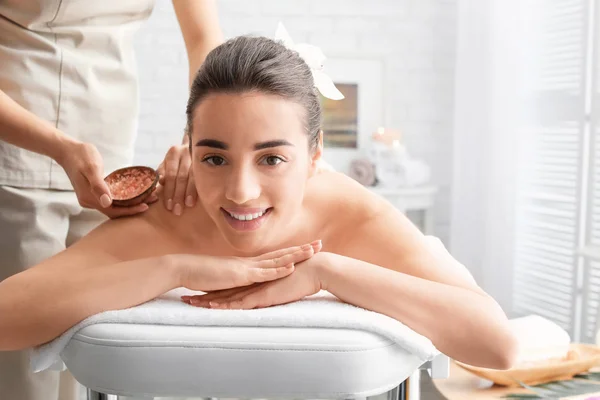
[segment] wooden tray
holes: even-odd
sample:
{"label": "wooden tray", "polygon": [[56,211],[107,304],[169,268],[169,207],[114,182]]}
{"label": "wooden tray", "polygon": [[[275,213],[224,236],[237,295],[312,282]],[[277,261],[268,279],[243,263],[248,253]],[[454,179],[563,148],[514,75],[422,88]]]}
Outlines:
{"label": "wooden tray", "polygon": [[600,366],[600,347],[588,344],[572,343],[570,347],[569,355],[564,359],[555,359],[528,365],[518,365],[508,370],[498,370],[476,367],[456,361],[457,365],[466,370],[480,377],[491,381],[499,385],[516,387],[521,385],[517,382],[520,381],[528,385],[535,385],[558,380],[565,380],[573,378],[574,375],[585,372],[596,366]]}

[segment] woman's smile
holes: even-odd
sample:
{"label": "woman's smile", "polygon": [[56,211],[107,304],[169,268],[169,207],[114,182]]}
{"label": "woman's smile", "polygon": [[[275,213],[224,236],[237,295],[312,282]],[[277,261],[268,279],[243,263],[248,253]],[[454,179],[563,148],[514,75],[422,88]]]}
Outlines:
{"label": "woman's smile", "polygon": [[251,231],[256,230],[262,226],[270,215],[273,208],[268,208],[228,209],[220,208],[225,219],[232,228],[238,231]]}

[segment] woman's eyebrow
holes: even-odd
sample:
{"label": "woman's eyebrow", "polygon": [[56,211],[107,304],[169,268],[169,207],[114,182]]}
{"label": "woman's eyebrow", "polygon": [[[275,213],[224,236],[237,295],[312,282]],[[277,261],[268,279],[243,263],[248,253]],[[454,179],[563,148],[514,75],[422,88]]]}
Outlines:
{"label": "woman's eyebrow", "polygon": [[273,140],[271,141],[262,142],[254,144],[254,150],[262,150],[262,149],[275,147],[282,146],[292,146],[294,145],[286,140]]}
{"label": "woman's eyebrow", "polygon": [[221,141],[213,139],[200,139],[196,144],[196,146],[202,146],[215,148],[225,150],[226,150],[230,147],[227,144]]}
{"label": "woman's eyebrow", "polygon": [[[286,140],[273,140],[257,143],[254,146],[254,150],[260,150],[268,148],[276,147],[281,146],[293,146],[293,144]],[[214,139],[200,139],[196,144],[196,146],[202,146],[220,149],[224,150],[228,150],[229,145],[224,142]]]}

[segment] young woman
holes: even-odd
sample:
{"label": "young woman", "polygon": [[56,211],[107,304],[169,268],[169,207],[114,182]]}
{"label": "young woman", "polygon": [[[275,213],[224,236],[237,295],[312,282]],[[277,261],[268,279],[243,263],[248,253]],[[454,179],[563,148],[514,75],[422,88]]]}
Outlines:
{"label": "young woman", "polygon": [[0,349],[9,350],[34,346],[52,339],[86,317],[107,310],[132,307],[180,286],[210,293],[181,299],[193,306],[221,308],[248,308],[265,307],[295,301],[324,289],[349,303],[393,317],[430,339],[438,349],[453,358],[473,365],[501,369],[510,367],[516,358],[516,341],[508,326],[506,316],[494,300],[479,288],[462,266],[447,253],[432,251],[426,238],[394,207],[341,173],[319,171],[318,164],[322,151],[319,102],[310,69],[297,53],[270,39],[241,37],[226,42],[211,52],[194,80],[187,110],[193,173],[198,194],[198,205],[178,219],[162,207],[153,207],[142,215],[104,223],[72,247],[30,269],[0,283]]}

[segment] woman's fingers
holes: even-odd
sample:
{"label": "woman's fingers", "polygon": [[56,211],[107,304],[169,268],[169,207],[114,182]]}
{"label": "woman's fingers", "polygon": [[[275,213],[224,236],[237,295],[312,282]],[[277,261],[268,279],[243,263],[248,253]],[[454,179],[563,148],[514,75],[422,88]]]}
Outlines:
{"label": "woman's fingers", "polygon": [[289,275],[293,272],[295,267],[293,263],[289,263],[282,266],[273,268],[274,267],[269,268],[259,267],[249,268],[247,272],[247,278],[249,284],[270,281],[282,278]]}
{"label": "woman's fingers", "polygon": [[293,246],[295,247],[290,247],[277,250],[254,257],[251,259],[258,261],[265,260],[269,260],[271,259],[280,257],[286,254],[289,254],[294,252],[300,250],[301,246]]}
{"label": "woman's fingers", "polygon": [[269,289],[263,285],[241,292],[231,296],[215,298],[207,301],[207,307],[214,308],[251,309],[249,308],[254,308],[258,305],[255,299],[259,297],[263,298],[268,296]]}
{"label": "woman's fingers", "polygon": [[315,242],[317,243],[311,244],[307,244],[299,247],[296,251],[276,257],[259,261],[258,263],[258,267],[267,269],[270,268],[276,268],[285,265],[302,262],[313,256],[317,252],[320,250],[321,246],[320,241]]}
{"label": "woman's fingers", "polygon": [[[261,260],[255,258],[233,257],[228,258],[229,262],[223,266],[226,280],[224,284],[220,285],[216,285],[210,293],[203,295],[203,299],[207,301],[211,299],[237,295],[243,291],[249,290],[256,286],[261,286],[262,283],[277,281],[283,278],[290,276],[295,270],[295,263],[300,263],[308,259],[321,250],[322,246],[321,241],[315,241],[312,243],[288,249],[283,249],[270,253],[271,256],[278,256],[278,257]],[[193,297],[185,296],[181,299],[187,303]]]}
{"label": "woman's fingers", "polygon": [[311,244],[306,244],[302,246],[295,246],[287,248],[277,250],[252,258],[257,261],[277,259],[286,255],[294,253],[301,250],[307,246],[311,246],[315,252],[319,251],[322,245],[320,240],[317,240],[310,243]]}
{"label": "woman's fingers", "polygon": [[236,296],[226,297],[210,300],[207,307],[214,309],[251,309],[268,307],[277,304],[284,304],[294,300],[294,295],[287,290],[287,294],[284,286],[280,286],[276,283],[271,283],[234,295]]}
{"label": "woman's fingers", "polygon": [[182,296],[182,300],[187,303],[196,306],[210,308],[212,303],[220,304],[225,301],[232,301],[241,299],[251,294],[260,290],[264,286],[261,284],[254,284],[246,287],[224,290],[204,295]]}
{"label": "woman's fingers", "polygon": [[[284,266],[273,268],[245,267],[244,281],[246,282],[243,286],[239,286],[227,289],[217,290],[203,295],[181,296],[182,300],[193,305],[199,305],[205,307],[209,307],[208,302],[216,299],[233,298],[239,298],[243,292],[247,294],[259,289],[263,283],[280,279],[290,275],[294,270],[295,267],[292,263]],[[191,303],[191,299],[196,299],[196,303]],[[202,299],[201,303],[198,299]]]}
{"label": "woman's fingers", "polygon": [[260,285],[260,283],[254,283],[254,284],[227,289],[212,291],[212,292],[200,295],[194,295],[182,296],[182,299],[198,298],[213,299],[220,297],[229,296],[242,291],[248,290],[249,288],[253,288]]}

